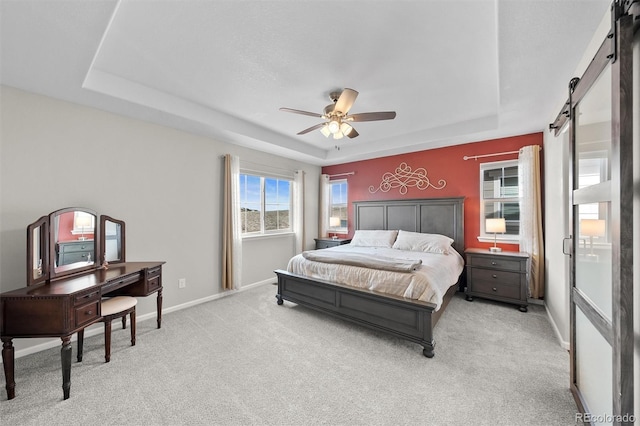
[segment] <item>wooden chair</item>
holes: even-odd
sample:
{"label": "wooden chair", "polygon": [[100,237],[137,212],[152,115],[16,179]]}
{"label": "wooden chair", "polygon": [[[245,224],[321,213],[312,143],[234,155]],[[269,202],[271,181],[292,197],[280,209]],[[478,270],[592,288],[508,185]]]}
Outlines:
{"label": "wooden chair", "polygon": [[[118,296],[111,298],[106,298],[101,301],[101,317],[100,322],[105,323],[105,362],[110,362],[111,342],[111,322],[115,319],[122,318],[122,328],[126,329],[126,316],[130,315],[131,331],[131,345],[135,346],[136,322],[135,309],[137,302],[136,297],[126,296]],[[82,362],[83,352],[84,328],[78,332],[78,351],[77,358],[78,362]]]}

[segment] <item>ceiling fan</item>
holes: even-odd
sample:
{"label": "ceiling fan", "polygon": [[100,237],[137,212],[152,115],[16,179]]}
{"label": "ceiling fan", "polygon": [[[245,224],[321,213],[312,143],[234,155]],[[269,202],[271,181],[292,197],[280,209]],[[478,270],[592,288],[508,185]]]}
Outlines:
{"label": "ceiling fan", "polygon": [[335,92],[329,93],[333,103],[326,106],[323,114],[288,108],[279,108],[282,111],[322,118],[328,121],[312,126],[297,133],[299,136],[310,132],[319,129],[325,137],[333,136],[334,139],[340,139],[346,136],[350,138],[355,138],[360,134],[348,123],[355,122],[386,120],[394,119],[396,115],[395,111],[361,113],[348,115],[348,113],[359,93],[352,89],[346,88],[341,92]]}

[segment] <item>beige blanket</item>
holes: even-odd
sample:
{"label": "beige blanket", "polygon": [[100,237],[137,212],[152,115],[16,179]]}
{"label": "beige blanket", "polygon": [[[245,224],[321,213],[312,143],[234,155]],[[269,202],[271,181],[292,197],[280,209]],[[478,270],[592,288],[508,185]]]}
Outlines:
{"label": "beige blanket", "polygon": [[345,285],[427,302],[436,304],[438,309],[442,301],[443,296],[449,287],[455,284],[464,267],[464,259],[455,251],[447,255],[399,250],[391,248],[371,247],[357,247],[346,244],[321,250],[339,253],[338,256],[343,257],[348,253],[361,253],[378,258],[411,259],[420,259],[423,263],[412,273],[391,271],[341,264],[318,262],[306,259],[301,253],[295,256],[289,261],[287,270],[295,274],[324,280],[338,284]]}
{"label": "beige blanket", "polygon": [[337,252],[326,250],[303,251],[302,256],[308,260],[319,262],[348,265],[397,272],[411,272],[417,269],[422,263],[422,259],[402,259],[387,257],[376,255],[371,255],[364,253],[353,253]]}

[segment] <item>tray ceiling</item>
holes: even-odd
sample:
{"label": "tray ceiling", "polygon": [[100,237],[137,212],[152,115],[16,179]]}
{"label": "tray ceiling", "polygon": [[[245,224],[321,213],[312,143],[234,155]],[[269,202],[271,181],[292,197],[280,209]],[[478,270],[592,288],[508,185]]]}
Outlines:
{"label": "tray ceiling", "polygon": [[[611,2],[599,0],[400,1],[60,1],[1,1],[1,84],[74,102],[319,165],[337,163],[539,131],[549,124],[579,59]],[[284,113],[277,109],[286,107],[321,113],[330,100],[329,93],[348,86],[360,93],[350,113],[396,110],[396,120],[353,124],[361,136],[353,139],[328,140],[318,130],[298,137],[295,133],[322,121],[313,117]]]}

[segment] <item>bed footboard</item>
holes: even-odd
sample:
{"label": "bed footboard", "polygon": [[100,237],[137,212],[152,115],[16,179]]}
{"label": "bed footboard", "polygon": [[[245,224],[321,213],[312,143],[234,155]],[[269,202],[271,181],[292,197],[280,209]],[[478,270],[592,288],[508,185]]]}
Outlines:
{"label": "bed footboard", "polygon": [[[423,346],[423,355],[430,358],[434,356],[435,343],[433,339],[433,331],[438,315],[434,318],[435,305],[430,303],[412,300],[390,295],[385,295],[367,290],[363,290],[317,279],[312,279],[282,270],[275,270],[278,280],[277,304],[281,305],[286,300],[330,314],[376,330],[382,331],[407,340],[415,342]],[[444,310],[444,305],[438,312]]]}

